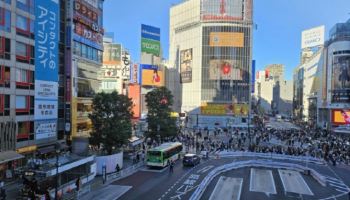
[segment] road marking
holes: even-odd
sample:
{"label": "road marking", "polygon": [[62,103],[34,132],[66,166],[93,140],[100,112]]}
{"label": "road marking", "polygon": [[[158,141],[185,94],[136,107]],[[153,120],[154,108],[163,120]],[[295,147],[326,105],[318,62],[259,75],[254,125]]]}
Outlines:
{"label": "road marking", "polygon": [[234,178],[222,176],[221,175],[209,199],[210,200],[214,200],[218,199],[223,200],[239,200],[240,198],[243,180],[242,178]]}
{"label": "road marking", "polygon": [[290,192],[300,194],[310,195],[314,195],[303,178],[300,174],[300,173],[295,171],[289,170],[284,170],[280,169],[278,170],[285,192]]}
{"label": "road marking", "polygon": [[346,185],[340,185],[342,186],[339,185],[331,184],[329,185],[337,188],[346,189],[348,189]]}
{"label": "road marking", "polygon": [[197,173],[204,173],[208,171],[209,170],[215,166],[211,165],[208,165],[210,166],[207,166],[197,171]]}
{"label": "road marking", "polygon": [[273,194],[277,194],[275,184],[272,173],[272,171],[270,170],[259,169],[251,168],[250,179],[250,188],[249,186],[250,191],[258,192],[262,192],[268,194],[266,195]]}

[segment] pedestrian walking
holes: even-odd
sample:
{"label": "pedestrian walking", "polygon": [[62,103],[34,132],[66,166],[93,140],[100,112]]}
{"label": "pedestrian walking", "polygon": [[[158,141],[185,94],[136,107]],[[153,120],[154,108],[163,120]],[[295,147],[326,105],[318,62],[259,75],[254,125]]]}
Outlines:
{"label": "pedestrian walking", "polygon": [[171,160],[170,163],[170,165],[169,169],[170,167],[169,172],[172,173],[173,173],[174,163],[175,162]]}

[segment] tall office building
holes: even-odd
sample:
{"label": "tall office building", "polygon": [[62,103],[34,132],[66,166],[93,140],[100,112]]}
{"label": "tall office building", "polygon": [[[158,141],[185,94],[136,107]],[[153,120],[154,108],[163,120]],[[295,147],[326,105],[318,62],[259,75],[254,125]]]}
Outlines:
{"label": "tall office building", "polygon": [[179,97],[181,104],[179,112],[187,113],[189,121],[188,126],[212,127],[217,126],[228,126],[246,123],[250,105],[251,93],[251,88],[252,46],[252,33],[253,29],[252,14],[252,0],[188,0],[174,6],[170,10],[170,40],[169,59],[170,65],[178,71],[180,84],[172,89],[177,103]]}
{"label": "tall office building", "polygon": [[98,76],[98,72],[102,66],[103,54],[103,37],[104,33],[103,24],[103,4],[104,0],[67,0],[66,3],[67,10],[66,15],[66,28],[67,32],[66,47],[66,59],[65,84],[66,88],[65,121],[65,133],[71,137],[68,138],[88,138],[92,129],[91,121],[88,116],[92,109],[92,98],[100,90],[101,81]]}
{"label": "tall office building", "polygon": [[43,0],[2,0],[0,3],[0,179],[12,177],[13,169],[26,164],[26,159],[37,154],[46,153],[42,151],[47,146],[54,144],[58,139],[62,139],[63,135],[57,135],[58,104],[59,98],[58,90],[59,80],[59,72],[63,63],[59,63],[62,53],[59,46],[64,42],[60,36],[60,25],[63,19],[58,0],[53,0],[49,1]]}

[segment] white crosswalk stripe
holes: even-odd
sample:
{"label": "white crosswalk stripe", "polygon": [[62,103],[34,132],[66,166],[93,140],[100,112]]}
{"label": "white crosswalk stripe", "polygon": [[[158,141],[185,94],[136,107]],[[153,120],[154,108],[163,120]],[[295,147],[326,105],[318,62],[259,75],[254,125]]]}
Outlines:
{"label": "white crosswalk stripe", "polygon": [[333,187],[336,191],[343,193],[345,193],[350,191],[349,187],[341,180],[337,179],[333,177],[326,176],[326,181],[328,182],[329,186]]}

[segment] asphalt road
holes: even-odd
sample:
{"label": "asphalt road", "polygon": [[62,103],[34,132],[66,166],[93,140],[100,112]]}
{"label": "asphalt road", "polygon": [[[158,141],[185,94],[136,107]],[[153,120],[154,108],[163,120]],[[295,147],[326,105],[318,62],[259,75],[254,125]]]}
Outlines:
{"label": "asphalt road", "polygon": [[[152,171],[140,171],[131,176],[113,183],[115,185],[131,186],[132,188],[120,198],[124,200],[137,199],[149,200],[164,199],[189,199],[197,187],[210,171],[219,166],[239,160],[247,160],[251,158],[232,158],[212,159],[207,161],[203,161],[195,167],[183,167],[181,162],[177,162],[174,168],[174,172],[170,174],[168,169],[156,172]],[[308,164],[308,166],[316,170],[321,174],[329,176],[332,185],[325,187],[321,186],[316,180],[309,176],[301,174],[302,178],[314,195],[302,195],[289,192],[286,192],[277,169],[266,169],[271,171],[273,176],[274,182],[273,186],[276,190],[276,194],[268,194],[264,192],[250,191],[250,180],[251,168],[243,168],[226,172],[214,178],[202,197],[202,199],[208,199],[213,191],[218,180],[222,176],[238,178],[243,178],[241,200],[250,199],[301,199],[323,199],[343,193],[350,184],[350,168],[347,166],[340,166],[332,167],[325,165]],[[335,199],[347,199],[348,197],[343,196]],[[298,163],[300,164],[305,166],[305,163]]]}

